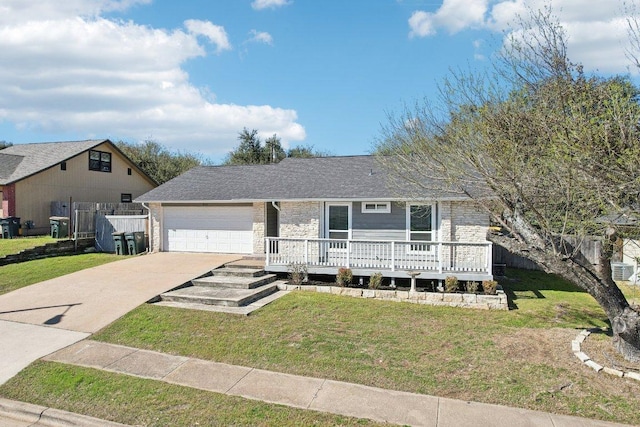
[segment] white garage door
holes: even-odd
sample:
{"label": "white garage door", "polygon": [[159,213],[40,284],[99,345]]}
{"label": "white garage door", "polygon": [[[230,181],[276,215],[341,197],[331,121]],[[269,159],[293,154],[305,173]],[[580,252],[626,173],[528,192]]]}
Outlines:
{"label": "white garage door", "polygon": [[253,253],[253,247],[253,223],[253,209],[251,205],[241,205],[237,206],[195,206],[165,207],[163,211],[164,237],[164,250],[175,252],[203,252],[226,253]]}

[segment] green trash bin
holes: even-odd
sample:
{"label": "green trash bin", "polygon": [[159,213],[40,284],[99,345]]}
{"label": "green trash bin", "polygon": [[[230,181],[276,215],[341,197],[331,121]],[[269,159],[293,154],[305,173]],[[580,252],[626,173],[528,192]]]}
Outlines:
{"label": "green trash bin", "polygon": [[118,255],[127,255],[127,246],[125,240],[124,233],[120,232],[112,233],[112,234],[115,246],[115,254]]}
{"label": "green trash bin", "polygon": [[50,217],[51,235],[52,238],[61,238],[68,237],[69,218],[65,217]]}
{"label": "green trash bin", "polygon": [[146,251],[146,245],[144,232],[130,232],[125,234],[125,238],[127,243],[127,247],[129,254],[134,255],[142,253]]}
{"label": "green trash bin", "polygon": [[1,237],[4,238],[13,238],[19,236],[20,224],[20,218],[14,217],[9,217],[0,219]]}

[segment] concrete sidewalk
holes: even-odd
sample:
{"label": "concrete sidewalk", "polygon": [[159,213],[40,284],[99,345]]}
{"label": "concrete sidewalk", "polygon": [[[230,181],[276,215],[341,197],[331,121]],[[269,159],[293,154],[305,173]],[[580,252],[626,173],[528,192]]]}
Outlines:
{"label": "concrete sidewalk", "polygon": [[496,405],[477,403],[382,389],[336,381],[292,375],[177,356],[86,340],[47,356],[45,360],[84,366],[151,379],[204,390],[295,407],[403,425],[438,427],[494,426],[587,427],[623,426],[618,424]]}

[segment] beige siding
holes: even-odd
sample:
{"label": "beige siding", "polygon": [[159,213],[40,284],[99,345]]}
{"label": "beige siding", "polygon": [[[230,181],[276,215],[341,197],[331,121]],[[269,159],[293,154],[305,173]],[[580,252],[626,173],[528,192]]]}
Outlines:
{"label": "beige siding", "polygon": [[[117,203],[121,202],[121,193],[131,193],[134,198],[152,189],[154,185],[137,171],[134,166],[108,144],[101,144],[94,149],[112,153],[112,169],[111,173],[89,170],[88,151],[66,161],[66,171],[61,170],[60,164],[16,183],[16,216],[20,217],[22,222],[32,219],[38,229],[49,227],[50,205],[51,201],[67,201],[71,198],[75,201]],[[128,167],[132,169],[132,176],[127,173]]]}

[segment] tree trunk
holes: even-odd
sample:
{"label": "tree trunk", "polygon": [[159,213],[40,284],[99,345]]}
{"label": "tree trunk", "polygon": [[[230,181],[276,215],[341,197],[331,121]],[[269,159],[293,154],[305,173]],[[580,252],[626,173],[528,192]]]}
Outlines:
{"label": "tree trunk", "polygon": [[610,265],[605,255],[601,257],[598,271],[576,256],[558,255],[546,250],[533,247],[527,247],[514,239],[503,235],[491,234],[488,239],[512,252],[537,263],[545,272],[555,274],[567,280],[588,292],[598,303],[603,309],[611,324],[614,346],[627,360],[634,362],[640,362],[640,313],[631,307],[620,289],[612,279]]}

